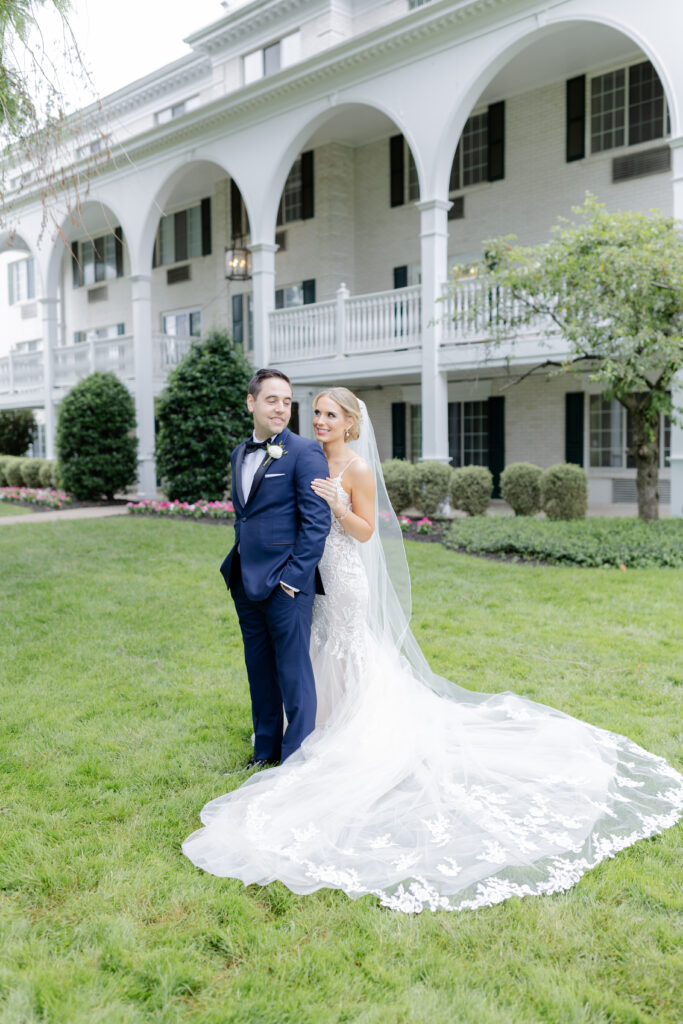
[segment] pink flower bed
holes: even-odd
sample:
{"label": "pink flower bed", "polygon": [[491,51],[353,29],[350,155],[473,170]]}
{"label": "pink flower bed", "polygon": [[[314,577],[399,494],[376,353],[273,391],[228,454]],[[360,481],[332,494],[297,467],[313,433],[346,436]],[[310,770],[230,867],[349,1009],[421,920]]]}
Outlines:
{"label": "pink flower bed", "polygon": [[71,497],[63,491],[48,489],[39,489],[23,487],[1,487],[0,492],[0,501],[13,503],[30,504],[56,509],[60,509],[71,504]]}
{"label": "pink flower bed", "polygon": [[232,502],[208,501],[199,500],[193,503],[175,501],[171,502],[165,501],[144,500],[139,502],[127,502],[127,508],[130,513],[140,515],[157,515],[181,518],[208,519],[226,519],[234,516],[234,508]]}

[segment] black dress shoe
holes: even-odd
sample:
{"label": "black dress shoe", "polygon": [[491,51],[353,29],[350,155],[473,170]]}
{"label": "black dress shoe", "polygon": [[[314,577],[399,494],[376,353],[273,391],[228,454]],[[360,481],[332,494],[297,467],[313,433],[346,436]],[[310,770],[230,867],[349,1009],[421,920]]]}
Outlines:
{"label": "black dress shoe", "polygon": [[277,766],[280,762],[274,761],[260,760],[254,757],[253,757],[245,764],[245,770],[268,768]]}

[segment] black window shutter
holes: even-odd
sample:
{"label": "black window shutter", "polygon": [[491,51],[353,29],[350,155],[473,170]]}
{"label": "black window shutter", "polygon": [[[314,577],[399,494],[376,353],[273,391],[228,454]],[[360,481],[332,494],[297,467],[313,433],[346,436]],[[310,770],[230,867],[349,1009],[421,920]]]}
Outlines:
{"label": "black window shutter", "polygon": [[212,247],[211,228],[211,199],[208,197],[201,200],[201,219],[202,241],[202,256],[210,255]]}
{"label": "black window shutter", "polygon": [[505,101],[501,101],[488,106],[488,181],[502,180],[505,175]]}
{"label": "black window shutter", "polygon": [[408,265],[393,267],[393,285],[394,289],[406,288],[408,284]]}
{"label": "black window shutter", "polygon": [[114,228],[115,246],[115,252],[116,274],[117,277],[123,277],[124,271],[123,244],[123,239],[122,230],[120,226]]}
{"label": "black window shutter", "polygon": [[584,466],[584,392],[574,392],[565,394],[565,461],[580,466]]}
{"label": "black window shutter", "polygon": [[581,75],[566,81],[566,161],[570,162],[576,160],[583,159],[585,155],[585,92],[586,80],[585,75]]}
{"label": "black window shutter", "polygon": [[448,402],[448,449],[452,467],[457,468],[461,466],[461,402]]}
{"label": "black window shutter", "polygon": [[[14,287],[13,264],[9,264],[7,269],[8,271],[8,286],[9,304],[14,305]],[[75,277],[74,279],[74,287],[78,286]],[[72,254],[73,252],[73,243],[72,245]]]}
{"label": "black window shutter", "polygon": [[500,497],[500,475],[505,466],[505,418],[504,407],[505,399],[503,395],[488,398],[488,439],[489,461],[488,467],[493,475],[493,498]]}
{"label": "black window shutter", "polygon": [[105,260],[104,256],[105,250],[105,236],[93,240],[94,272],[94,277],[96,282],[104,281],[106,276],[105,267]]}
{"label": "black window shutter", "polygon": [[316,302],[316,284],[315,279],[311,279],[302,281],[303,304],[312,304]]}
{"label": "black window shutter", "polygon": [[404,176],[405,172],[404,161],[404,140],[403,135],[398,135],[390,137],[390,203],[391,207],[403,205],[404,201]]}
{"label": "black window shutter", "polygon": [[176,262],[186,260],[188,255],[187,211],[183,210],[174,215],[174,236],[175,248],[174,257]]}
{"label": "black window shutter", "polygon": [[244,333],[243,294],[232,295],[232,323],[233,341],[237,344],[244,344]]}
{"label": "black window shutter", "polygon": [[301,154],[301,177],[302,199],[301,203],[302,213],[302,219],[310,219],[314,217],[314,152],[311,150]]}
{"label": "black window shutter", "polygon": [[406,436],[406,404],[403,402],[392,403],[391,409],[392,421],[392,458],[405,459],[407,455]]}
{"label": "black window shutter", "polygon": [[72,262],[72,274],[73,288],[79,288],[82,282],[81,273],[81,267],[79,259],[79,246],[78,242],[72,242],[71,246]]}
{"label": "black window shutter", "polygon": [[284,289],[275,289],[275,308],[280,309],[284,308]]}
{"label": "black window shutter", "polygon": [[238,238],[244,234],[243,230],[242,215],[242,198],[241,193],[234,179],[231,179],[230,191],[231,201],[231,228],[233,238]]}

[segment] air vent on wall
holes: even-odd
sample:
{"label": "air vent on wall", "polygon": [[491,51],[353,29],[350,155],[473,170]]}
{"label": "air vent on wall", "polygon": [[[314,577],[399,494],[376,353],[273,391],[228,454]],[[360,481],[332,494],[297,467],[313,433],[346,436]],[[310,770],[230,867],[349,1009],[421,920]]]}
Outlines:
{"label": "air vent on wall", "polygon": [[448,220],[455,220],[464,219],[465,214],[464,205],[464,196],[458,196],[452,201],[452,205],[448,212]]}
{"label": "air vent on wall", "polygon": [[276,231],[275,241],[279,248],[279,252],[286,251],[287,247],[287,235],[286,231]]}
{"label": "air vent on wall", "polygon": [[23,320],[35,318],[37,315],[37,307],[35,303],[31,303],[21,306],[21,319]]}
{"label": "air vent on wall", "polygon": [[108,290],[107,286],[101,286],[101,287],[89,289],[87,294],[88,296],[87,300],[88,304],[92,304],[109,300],[108,299]]}
{"label": "air vent on wall", "polygon": [[[637,504],[637,488],[635,479],[612,478],[612,503],[616,504],[627,503]],[[659,498],[660,504],[670,504],[671,496],[670,480],[659,480]]]}
{"label": "air vent on wall", "polygon": [[167,270],[167,284],[170,285],[191,280],[190,279],[190,264],[186,264],[181,266],[171,268]]}
{"label": "air vent on wall", "polygon": [[613,158],[612,163],[612,182],[615,183],[669,171],[671,167],[671,151],[668,145]]}

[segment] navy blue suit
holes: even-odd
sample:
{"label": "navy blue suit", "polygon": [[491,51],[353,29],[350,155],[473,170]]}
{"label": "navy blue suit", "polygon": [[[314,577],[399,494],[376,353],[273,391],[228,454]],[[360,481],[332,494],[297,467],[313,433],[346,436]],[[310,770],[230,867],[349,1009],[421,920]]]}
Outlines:
{"label": "navy blue suit", "polygon": [[[256,760],[280,761],[292,754],[315,727],[316,693],[309,651],[312,610],[315,593],[324,594],[318,568],[330,526],[330,508],[310,487],[313,478],[328,476],[328,465],[320,446],[285,429],[273,442],[285,450],[281,458],[269,460],[265,454],[246,499],[242,493],[241,476],[246,444],[239,445],[232,454],[233,503],[235,508],[235,543],[220,568],[234,601],[242,633],[252,705]],[[281,589],[280,580],[299,591],[293,599]],[[288,724],[283,737],[283,704]]]}

